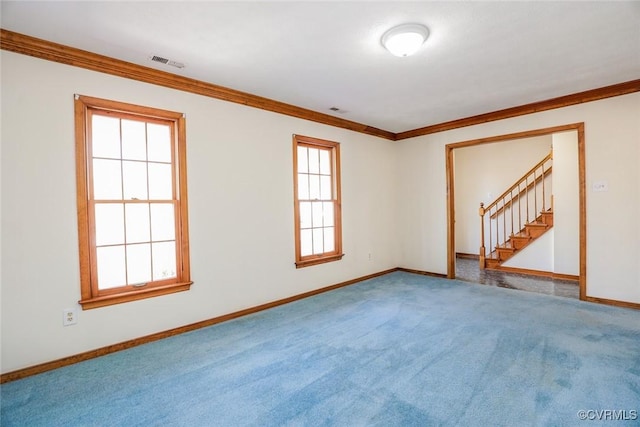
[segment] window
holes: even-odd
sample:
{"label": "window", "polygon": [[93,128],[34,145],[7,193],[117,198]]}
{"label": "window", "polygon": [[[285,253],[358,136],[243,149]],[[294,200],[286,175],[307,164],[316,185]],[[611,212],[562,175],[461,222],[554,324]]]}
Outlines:
{"label": "window", "polygon": [[297,135],[293,135],[294,164],[294,186],[295,208],[294,212],[296,249],[296,268],[298,268],[342,259],[340,179],[340,147],[338,143]]}
{"label": "window", "polygon": [[77,194],[81,283],[81,306],[88,309],[187,290],[190,286],[186,178],[185,120],[181,113],[167,111],[76,95],[75,106]]}

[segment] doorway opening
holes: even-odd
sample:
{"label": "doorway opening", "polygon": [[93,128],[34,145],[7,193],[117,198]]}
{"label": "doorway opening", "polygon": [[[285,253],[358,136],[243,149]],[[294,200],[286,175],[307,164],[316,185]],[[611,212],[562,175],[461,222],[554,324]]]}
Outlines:
{"label": "doorway opening", "polygon": [[[572,124],[534,130],[454,143],[446,145],[447,201],[447,278],[456,278],[456,264],[460,267],[472,265],[468,258],[473,258],[474,254],[482,256],[484,243],[478,242],[475,251],[468,250],[469,246],[464,251],[456,251],[456,180],[454,152],[463,153],[462,148],[485,146],[490,148],[489,144],[512,142],[516,140],[529,139],[534,140],[557,134],[572,133],[577,141],[577,146],[574,150],[574,162],[577,150],[577,184],[576,207],[572,213],[571,221],[577,222],[578,242],[572,242],[577,246],[576,251],[577,274],[578,288],[578,297],[582,300],[586,300],[586,209],[585,196],[586,192],[585,175],[585,158],[584,123]],[[499,286],[500,279],[495,277],[500,275],[487,271],[481,270],[483,278],[479,277],[480,273],[476,272],[476,279],[492,281]],[[566,274],[557,274],[550,272],[546,281],[567,279]],[[480,217],[476,216],[476,227],[480,228]],[[467,218],[465,226],[472,227],[473,223]],[[503,281],[504,287],[517,287]],[[460,278],[465,279],[465,273],[459,270]],[[563,257],[558,256],[559,263],[566,262]],[[501,165],[488,165],[490,169]],[[460,193],[464,193],[464,187],[460,186]],[[486,199],[493,194],[484,194]],[[479,262],[475,260],[479,270]],[[464,231],[458,231],[461,236]],[[488,252],[492,251],[487,247]]]}

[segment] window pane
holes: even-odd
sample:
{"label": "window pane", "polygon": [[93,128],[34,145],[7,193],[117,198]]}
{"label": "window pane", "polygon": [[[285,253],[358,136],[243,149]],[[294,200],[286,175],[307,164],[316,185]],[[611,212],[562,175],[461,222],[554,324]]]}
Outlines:
{"label": "window pane", "polygon": [[151,259],[150,244],[137,244],[135,245],[126,245],[127,259],[127,277],[129,286],[130,285],[151,282]]}
{"label": "window pane", "polygon": [[320,184],[319,175],[309,175],[309,199],[311,200],[315,200],[320,198]]}
{"label": "window pane", "polygon": [[334,234],[335,231],[333,227],[328,227],[323,229],[324,231],[324,251],[326,252],[330,252],[335,251]]}
{"label": "window pane", "polygon": [[158,204],[155,203],[151,205],[151,235],[153,241],[170,240],[175,240],[175,213],[173,204],[164,204],[166,203]]}
{"label": "window pane", "polygon": [[308,153],[309,161],[309,172],[312,173],[319,173],[319,150],[314,148],[310,148],[308,149],[309,155]]}
{"label": "window pane", "polygon": [[309,199],[309,176],[306,174],[298,174],[298,199],[301,200],[305,200]]}
{"label": "window pane", "polygon": [[131,243],[150,242],[149,204],[128,203],[125,208],[126,218],[126,242]]}
{"label": "window pane", "polygon": [[124,200],[147,200],[147,166],[146,162],[123,161],[124,195]]}
{"label": "window pane", "polygon": [[312,221],[313,227],[322,227],[323,225],[323,203],[321,202],[313,202],[312,211]]}
{"label": "window pane", "polygon": [[334,203],[332,202],[324,202],[323,205],[323,224],[325,227],[334,226]]}
{"label": "window pane", "polygon": [[113,160],[93,159],[93,195],[95,200],[122,200],[121,169],[121,161],[117,160]]}
{"label": "window pane", "polygon": [[124,208],[123,204],[103,204],[95,204],[95,218],[96,240],[96,245],[99,246],[105,245],[124,244]]}
{"label": "window pane", "polygon": [[300,234],[301,246],[301,256],[307,256],[313,254],[312,235],[312,229],[307,229],[305,230],[301,230]]}
{"label": "window pane", "polygon": [[122,155],[123,159],[138,160],[146,160],[146,144],[145,123],[143,122],[122,119]]}
{"label": "window pane", "polygon": [[105,289],[122,286],[126,285],[125,266],[125,255],[124,246],[110,246],[106,247],[100,247],[96,248],[97,256],[98,289]]}
{"label": "window pane", "polygon": [[320,173],[325,175],[329,175],[331,174],[330,153],[328,150],[320,150],[319,155],[320,153]]}
{"label": "window pane", "polygon": [[317,229],[313,229],[313,254],[320,254],[324,252],[323,247],[323,229],[321,228],[315,228]]}
{"label": "window pane", "polygon": [[325,200],[331,200],[332,198],[332,186],[331,177],[329,176],[320,176],[320,199]]}
{"label": "window pane", "polygon": [[176,270],[176,253],[175,242],[163,242],[159,243],[153,243],[152,246],[153,272],[153,279],[154,281],[177,277]]}
{"label": "window pane", "polygon": [[309,202],[301,202],[300,205],[300,227],[303,228],[310,228],[312,227],[311,216],[311,203]]}
{"label": "window pane", "polygon": [[[183,199],[181,192],[186,189],[186,169],[181,155],[186,153],[184,119],[177,113],[156,108],[133,105],[81,96],[75,96],[75,146],[77,191],[80,282],[83,308],[94,308],[173,292],[190,280],[187,218],[180,214],[186,211],[186,190]],[[147,284],[152,288],[153,275],[157,276],[156,287],[145,292],[135,286]],[[150,193],[155,199],[149,201]]]}
{"label": "window pane", "polygon": [[[340,203],[339,196],[336,192],[336,186],[339,181],[339,171],[336,167],[339,160],[339,144],[328,141],[319,142],[311,138],[294,136],[294,140],[297,145],[296,150],[297,165],[295,165],[297,175],[296,214],[299,215],[299,220],[296,245],[297,267],[301,267],[334,260],[330,255],[336,254],[336,248],[341,246],[341,242],[336,239],[336,235],[340,235],[340,230],[336,227],[340,223],[337,208]],[[306,158],[307,165],[303,164]],[[300,188],[308,185],[308,188]]]}
{"label": "window pane", "polygon": [[308,171],[308,154],[307,156],[308,151],[307,147],[298,146],[297,151],[298,172],[303,173],[307,173]]}
{"label": "window pane", "polygon": [[169,200],[173,199],[172,178],[172,169],[170,164],[152,163],[148,163],[149,173],[149,198],[152,200]]}
{"label": "window pane", "polygon": [[92,142],[92,156],[95,157],[113,158],[120,159],[120,134],[119,119],[115,118],[97,115],[92,115],[92,132],[91,136]]}
{"label": "window pane", "polygon": [[166,162],[169,163],[172,161],[171,138],[171,127],[167,125],[164,125],[148,123],[147,126],[148,150],[148,161]]}

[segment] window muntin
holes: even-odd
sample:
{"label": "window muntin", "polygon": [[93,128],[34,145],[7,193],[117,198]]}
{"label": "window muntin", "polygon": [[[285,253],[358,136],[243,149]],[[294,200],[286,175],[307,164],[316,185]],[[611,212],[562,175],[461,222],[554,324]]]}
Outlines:
{"label": "window muntin", "polygon": [[86,97],[76,97],[76,126],[79,222],[82,304],[85,309],[184,290],[191,284],[189,277],[185,144],[184,119],[183,114]]}
{"label": "window muntin", "polygon": [[341,259],[343,255],[341,248],[341,225],[339,144],[334,142],[296,135],[294,135],[294,161],[295,165],[294,180],[296,236],[296,266],[301,267]]}

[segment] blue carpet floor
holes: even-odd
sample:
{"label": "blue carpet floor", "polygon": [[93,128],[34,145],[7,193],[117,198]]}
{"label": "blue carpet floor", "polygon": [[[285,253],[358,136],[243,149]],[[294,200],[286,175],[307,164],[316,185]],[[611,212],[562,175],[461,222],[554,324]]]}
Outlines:
{"label": "blue carpet floor", "polygon": [[431,426],[640,425],[640,311],[598,305],[562,298],[397,272],[255,314],[0,386],[2,426]]}

